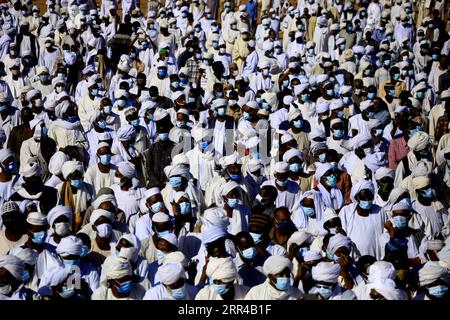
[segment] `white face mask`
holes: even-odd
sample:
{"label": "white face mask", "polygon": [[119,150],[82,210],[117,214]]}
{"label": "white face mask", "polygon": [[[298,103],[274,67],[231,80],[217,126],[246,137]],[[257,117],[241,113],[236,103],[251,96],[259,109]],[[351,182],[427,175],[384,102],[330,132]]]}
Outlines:
{"label": "white face mask", "polygon": [[43,103],[42,104],[42,99],[37,99],[34,101],[34,105],[37,107],[41,107]]}
{"label": "white face mask", "polygon": [[61,93],[63,88],[61,87],[55,87],[55,91],[57,94]]}
{"label": "white face mask", "polygon": [[62,222],[60,223],[56,223],[54,229],[56,234],[57,234],[60,236],[66,236],[69,232],[70,224],[66,222]]}
{"label": "white face mask", "polygon": [[96,227],[97,231],[97,235],[101,238],[108,238],[111,236],[112,230],[112,225],[108,223],[104,223],[97,226]]}
{"label": "white face mask", "polygon": [[0,294],[7,295],[11,294],[12,288],[10,284],[7,285],[3,286],[0,287]]}
{"label": "white face mask", "polygon": [[122,247],[119,252],[118,256],[134,262],[137,260],[138,256],[138,251],[137,249],[133,247],[129,248]]}

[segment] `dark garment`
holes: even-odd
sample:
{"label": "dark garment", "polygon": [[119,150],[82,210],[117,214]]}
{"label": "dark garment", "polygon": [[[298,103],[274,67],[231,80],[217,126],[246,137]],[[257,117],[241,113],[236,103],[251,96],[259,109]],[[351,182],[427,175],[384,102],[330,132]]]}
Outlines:
{"label": "dark garment", "polygon": [[33,34],[29,33],[25,35],[18,33],[16,36],[16,42],[15,40],[16,45],[19,50],[19,56],[23,56],[23,54],[24,53],[20,52],[21,43],[24,37],[30,37],[31,53],[35,64],[38,60],[38,43],[36,38]]}
{"label": "dark garment", "polygon": [[163,96],[159,96],[154,100],[158,107],[165,109],[167,109],[166,110],[171,108],[174,107],[174,104],[171,99],[168,98]]}
{"label": "dark garment", "polygon": [[23,124],[13,128],[10,133],[7,144],[7,147],[14,152],[15,156],[18,166],[20,165],[20,152],[21,146],[24,141],[29,139],[33,136],[33,132],[29,127],[28,125]]}
{"label": "dark garment", "polygon": [[[47,215],[50,210],[54,208],[57,204],[57,190],[54,188],[46,186],[43,186],[42,191],[41,197],[36,200],[39,201],[39,205],[41,212],[45,215]],[[14,201],[20,201],[27,200],[27,199],[23,197],[18,193],[16,192],[11,196],[9,200]],[[32,200],[34,199],[30,199],[28,200]]]}
{"label": "dark garment", "polygon": [[194,55],[193,53],[188,51],[189,50],[185,50],[179,55],[178,60],[178,67],[179,69],[185,66],[188,59],[189,59]]}
{"label": "dark garment", "polygon": [[166,186],[167,178],[163,170],[167,166],[171,164],[172,160],[172,150],[175,145],[172,141],[158,141],[153,144],[149,148],[147,165],[148,179],[148,187],[158,187],[162,189]]}

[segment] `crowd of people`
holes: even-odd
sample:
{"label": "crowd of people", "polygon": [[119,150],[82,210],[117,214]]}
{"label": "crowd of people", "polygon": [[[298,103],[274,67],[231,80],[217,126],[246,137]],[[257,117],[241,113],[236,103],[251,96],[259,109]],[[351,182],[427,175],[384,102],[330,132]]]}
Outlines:
{"label": "crowd of people", "polygon": [[45,9],[30,0],[13,0],[0,6],[0,299],[9,300],[398,300],[449,300],[450,271],[450,70],[450,27],[445,0],[272,0],[224,1],[186,0],[147,1],[144,6],[135,0],[100,0],[47,0]]}

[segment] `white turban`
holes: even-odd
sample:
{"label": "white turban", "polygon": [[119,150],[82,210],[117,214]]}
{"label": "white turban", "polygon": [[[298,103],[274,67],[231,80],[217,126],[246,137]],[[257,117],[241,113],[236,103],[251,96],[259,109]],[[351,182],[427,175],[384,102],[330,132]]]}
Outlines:
{"label": "white turban", "polygon": [[159,279],[161,283],[165,285],[169,285],[173,284],[181,278],[185,278],[185,271],[184,266],[180,263],[168,263],[161,265],[158,269],[157,274]]}
{"label": "white turban", "polygon": [[294,232],[288,240],[287,243],[287,248],[289,249],[291,245],[291,244],[295,244],[299,246],[306,242],[308,243],[312,242],[311,241],[312,236],[310,234],[303,230],[299,231]]}
{"label": "white turban", "polygon": [[179,176],[189,179],[190,175],[189,170],[189,168],[184,165],[179,164],[179,165],[170,166],[170,167],[167,171],[167,177]]}
{"label": "white turban", "polygon": [[48,212],[47,216],[47,220],[51,228],[52,227],[55,220],[61,216],[66,216],[69,220],[70,223],[72,220],[73,214],[72,209],[68,206],[57,205]]}
{"label": "white turban", "polygon": [[425,286],[434,282],[439,279],[445,281],[448,285],[449,281],[449,276],[447,268],[440,265],[438,262],[434,261],[427,261],[423,267],[419,270],[419,278],[420,284],[421,286]]}
{"label": "white turban", "polygon": [[430,161],[423,159],[419,161],[416,164],[411,170],[412,177],[425,176],[429,175],[433,169],[433,165]]}
{"label": "white turban", "polygon": [[336,213],[336,211],[332,208],[326,208],[324,211],[322,221],[323,224],[325,224],[325,222],[329,221],[334,218],[338,218],[339,217]]}
{"label": "white turban", "polygon": [[60,119],[62,119],[67,111],[71,105],[71,102],[67,100],[62,101],[62,102],[57,104],[55,108],[55,115]]}
{"label": "white turban", "polygon": [[320,182],[320,180],[324,174],[330,170],[334,169],[333,168],[329,163],[323,163],[319,165],[318,166],[315,173],[315,177],[318,182]]}
{"label": "white turban", "polygon": [[15,158],[14,153],[9,149],[1,149],[0,152],[0,162],[2,162],[6,160],[7,158],[11,157]]}
{"label": "white turban", "polygon": [[375,282],[381,279],[391,279],[391,280],[395,279],[396,275],[396,271],[392,263],[384,261],[377,261],[368,267],[368,282]]}
{"label": "white turban", "polygon": [[48,289],[54,287],[55,287],[61,284],[70,276],[71,272],[70,268],[66,268],[61,265],[57,265],[52,268],[46,272],[44,274],[39,284],[39,292],[41,293],[45,291],[42,290],[44,287],[46,293]]}
{"label": "white turban", "polygon": [[119,140],[120,141],[126,141],[131,140],[131,139],[136,137],[137,133],[135,129],[132,125],[127,124],[122,126],[121,126],[117,132],[117,137]]}
{"label": "white turban", "polygon": [[221,193],[222,196],[226,196],[228,193],[237,188],[239,188],[239,184],[234,181],[229,181],[223,185]]}
{"label": "white turban", "polygon": [[210,279],[215,280],[220,280],[227,283],[232,282],[236,279],[238,273],[234,262],[232,257],[220,258],[213,258],[212,256],[209,260],[206,270],[206,274]]}
{"label": "white turban", "polygon": [[330,262],[320,262],[320,263],[313,267],[312,270],[312,276],[313,280],[317,281],[321,281],[329,283],[336,283],[338,280],[339,275],[340,271],[340,266],[341,265]]}
{"label": "white turban", "polygon": [[62,238],[60,242],[57,246],[56,248],[56,252],[61,256],[65,256],[74,255],[79,256],[81,255],[83,243],[82,240],[77,237],[73,235],[69,235],[69,236]]}
{"label": "white turban", "polygon": [[152,221],[156,223],[164,223],[170,221],[169,215],[163,212],[156,212],[152,217]]}
{"label": "white turban", "polygon": [[76,171],[80,171],[82,174],[84,170],[82,163],[79,161],[68,161],[64,163],[62,167],[62,172],[64,179],[66,179],[67,181],[68,176]]}
{"label": "white turban", "polygon": [[107,286],[107,280],[119,279],[123,277],[132,275],[132,270],[129,260],[116,256],[111,255],[105,259],[104,263],[102,267],[102,274],[105,277],[101,281],[101,285]]}
{"label": "white turban", "polygon": [[344,247],[350,250],[352,245],[352,242],[350,238],[339,233],[338,233],[333,236],[329,238],[329,242],[327,247],[327,251],[331,252],[329,253],[335,254],[335,253],[339,248]]}
{"label": "white turban", "polygon": [[9,251],[9,255],[12,255],[17,257],[23,261],[26,264],[33,266],[36,264],[39,254],[36,250],[26,247],[18,246],[13,248]]}
{"label": "white turban", "polygon": [[225,230],[228,226],[229,224],[229,220],[227,216],[226,211],[222,208],[217,207],[213,207],[213,208],[206,209],[204,212],[203,219],[203,224],[207,227],[211,227],[213,226],[221,228]]}
{"label": "white turban", "polygon": [[270,275],[274,275],[279,273],[281,272],[286,268],[288,268],[291,272],[293,266],[291,261],[287,258],[283,256],[270,256],[264,263],[263,267],[263,271],[266,276]]}
{"label": "white turban", "polygon": [[115,196],[112,194],[103,194],[99,196],[97,196],[97,197],[93,203],[93,205],[94,209],[98,209],[102,203],[107,202],[111,202],[115,208],[116,206],[117,208],[117,202]]}
{"label": "white turban", "polygon": [[222,228],[220,227],[212,226],[204,229],[202,233],[202,241],[205,245],[206,244],[210,243],[218,239],[226,236],[226,231]]}
{"label": "white turban", "polygon": [[375,172],[375,179],[378,181],[387,176],[393,179],[395,178],[395,170],[393,170],[389,168],[383,167],[379,167]]}
{"label": "white turban", "polygon": [[387,155],[383,152],[376,152],[366,156],[364,159],[364,163],[372,172],[376,172],[379,168],[384,167],[386,163],[385,155]]}
{"label": "white turban", "polygon": [[64,153],[61,151],[57,151],[50,159],[48,167],[49,171],[52,175],[56,175],[56,176],[61,174],[62,167],[65,162],[69,161],[69,157]]}
{"label": "white turban", "polygon": [[27,217],[26,220],[26,222],[32,225],[44,226],[47,225],[47,218],[46,216],[39,212],[30,212]]}
{"label": "white turban", "polygon": [[425,149],[426,147],[430,145],[430,138],[428,134],[424,132],[418,132],[412,136],[408,141],[408,146],[411,152],[412,151],[417,151]]}
{"label": "white turban", "polygon": [[158,187],[155,187],[151,188],[145,191],[144,195],[144,199],[147,199],[153,196],[161,193],[160,189]]}
{"label": "white turban", "polygon": [[306,252],[303,257],[305,262],[312,261],[320,260],[322,258],[322,254],[321,256],[320,252],[314,250],[310,250]]}
{"label": "white turban", "polygon": [[277,173],[284,173],[289,172],[289,165],[285,162],[278,162],[275,164],[274,171]]}
{"label": "white turban", "polygon": [[40,165],[36,162],[31,162],[33,163],[28,163],[20,166],[22,170],[21,173],[23,177],[27,177],[40,176],[41,174],[41,169]]}
{"label": "white turban", "polygon": [[396,286],[395,282],[391,279],[379,279],[376,281],[368,284],[367,286],[369,290],[374,289],[384,297],[385,299],[390,300],[407,300],[406,296],[403,290],[397,289]]}
{"label": "white turban", "polygon": [[118,169],[121,174],[129,179],[134,179],[132,178],[136,177],[136,170],[135,165],[129,162],[123,161],[117,164],[117,167]]}
{"label": "white turban", "polygon": [[187,265],[187,261],[185,255],[180,251],[174,251],[176,252],[171,252],[165,255],[162,261],[162,264],[177,263],[181,263],[185,268]]}
{"label": "white turban", "polygon": [[351,197],[352,201],[356,202],[356,200],[355,198],[358,193],[363,190],[367,189],[374,193],[374,186],[372,182],[368,180],[360,180],[360,181],[353,185],[351,189]]}
{"label": "white turban", "polygon": [[95,209],[92,213],[90,217],[90,222],[92,225],[101,217],[105,217],[111,221],[112,223],[115,219],[115,214],[109,211],[102,209]]}
{"label": "white turban", "polygon": [[431,184],[431,181],[429,177],[424,176],[420,176],[412,179],[412,185],[414,190],[423,188]]}
{"label": "white turban", "polygon": [[304,157],[302,151],[301,153],[298,149],[292,148],[290,149],[284,153],[283,157],[283,161],[287,163],[292,159],[292,158],[297,157],[303,162],[304,161]]}
{"label": "white turban", "polygon": [[4,268],[15,278],[21,282],[22,282],[22,280],[24,269],[24,262],[20,259],[17,257],[13,255],[3,255],[1,256],[0,257],[0,268]]}
{"label": "white turban", "polygon": [[171,244],[176,247],[178,247],[178,239],[176,235],[172,233],[170,233],[161,237],[161,239],[163,239]]}
{"label": "white turban", "polygon": [[238,153],[234,152],[232,155],[223,157],[219,160],[219,163],[223,169],[226,169],[229,165],[236,164],[240,164],[242,163],[240,160]]}

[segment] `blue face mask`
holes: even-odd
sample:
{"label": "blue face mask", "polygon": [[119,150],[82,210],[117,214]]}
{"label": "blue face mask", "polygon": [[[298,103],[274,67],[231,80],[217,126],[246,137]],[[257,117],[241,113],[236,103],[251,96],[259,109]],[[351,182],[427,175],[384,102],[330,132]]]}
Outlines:
{"label": "blue face mask", "polygon": [[434,190],[431,188],[427,188],[429,189],[424,190],[421,193],[424,198],[430,199],[434,197]]}
{"label": "blue face mask", "polygon": [[375,132],[375,136],[379,136],[378,137],[382,135],[383,133],[383,129],[376,129]]}
{"label": "blue face mask", "polygon": [[360,208],[364,210],[368,210],[372,208],[373,202],[372,200],[368,201],[364,200],[359,200],[359,204]]}
{"label": "blue face mask", "polygon": [[73,266],[79,266],[80,262],[79,260],[67,260],[63,259],[63,262],[64,266],[69,268]]}
{"label": "blue face mask", "polygon": [[90,250],[90,248],[86,245],[82,245],[82,250],[80,256],[80,257],[84,257],[87,256]]}
{"label": "blue face mask", "polygon": [[159,133],[158,136],[161,141],[165,141],[168,140],[169,136],[169,134],[165,132],[163,133]]}
{"label": "blue face mask", "polygon": [[328,96],[334,97],[334,90],[332,89],[328,89],[326,92]]}
{"label": "blue face mask", "polygon": [[158,203],[154,203],[151,207],[152,212],[155,213],[159,212],[163,207],[164,209],[164,204],[161,202],[156,202]]}
{"label": "blue face mask", "polygon": [[398,203],[403,203],[409,206],[410,208],[412,204],[411,198],[405,198],[403,199]]}
{"label": "blue face mask", "polygon": [[326,184],[331,187],[332,187],[336,186],[337,182],[337,178],[336,175],[332,174],[334,175],[327,176],[326,179]]}
{"label": "blue face mask", "polygon": [[182,215],[186,215],[190,213],[191,209],[191,204],[188,202],[183,202],[179,204],[180,208],[180,212]]}
{"label": "blue face mask", "polygon": [[289,85],[290,81],[288,80],[284,80],[282,83],[283,87],[287,88]]}
{"label": "blue face mask", "polygon": [[407,227],[408,223],[408,221],[406,217],[402,216],[393,216],[392,219],[392,223],[394,226],[396,228],[400,230],[404,229]]}
{"label": "blue face mask", "polygon": [[337,138],[342,138],[344,135],[344,130],[338,129],[333,129],[333,136]]}
{"label": "blue face mask", "polygon": [[177,81],[175,81],[171,83],[171,86],[176,89],[179,87],[179,82]]}
{"label": "blue face mask", "polygon": [[384,65],[389,67],[390,65],[390,60],[385,60],[383,63]]}
{"label": "blue face mask", "polygon": [[433,61],[437,61],[439,59],[439,55],[437,54],[432,54],[432,59]]}
{"label": "blue face mask", "polygon": [[302,126],[303,121],[300,119],[298,120],[293,121],[293,124],[295,128],[300,129]]}
{"label": "blue face mask", "polygon": [[238,174],[234,174],[228,173],[229,176],[232,181],[239,181],[241,177],[242,176]]}
{"label": "blue face mask", "polygon": [[287,291],[290,286],[290,278],[288,277],[278,277],[275,284],[276,288],[281,291]]}
{"label": "blue face mask", "polygon": [[242,257],[247,260],[253,260],[256,255],[256,249],[255,247],[251,247],[241,251],[241,253]]}
{"label": "blue face mask", "polygon": [[130,120],[130,124],[134,127],[138,127],[140,123],[140,120],[139,119],[135,119],[131,121]]}
{"label": "blue face mask", "polygon": [[450,169],[450,160],[446,160],[447,165]]}
{"label": "blue face mask", "polygon": [[111,160],[111,154],[100,155],[100,160],[101,164],[105,165],[109,165]]}
{"label": "blue face mask", "polygon": [[319,295],[326,299],[330,298],[332,294],[332,288],[329,286],[320,285],[316,285],[317,293],[318,291]]}
{"label": "blue face mask", "polygon": [[295,172],[296,173],[301,171],[302,169],[301,165],[298,163],[292,163],[294,164],[290,164],[289,169],[291,172]]}
{"label": "blue face mask", "polygon": [[205,151],[209,145],[209,141],[204,141],[203,143],[202,141],[199,145],[200,149],[203,151]]}
{"label": "blue face mask", "polygon": [[94,97],[98,95],[98,89],[92,89],[91,91],[91,95],[95,96]]}
{"label": "blue face mask", "polygon": [[260,156],[260,152],[254,151],[256,152],[251,153],[251,157],[255,159],[260,159],[261,155]]}
{"label": "blue face mask", "polygon": [[227,203],[229,207],[234,208],[236,208],[239,204],[239,199],[231,198],[229,199],[227,199]]}
{"label": "blue face mask", "polygon": [[79,119],[77,116],[71,116],[69,117],[68,117],[67,121],[71,123],[74,123],[80,120]]}
{"label": "blue face mask", "polygon": [[41,244],[44,243],[47,235],[47,232],[45,231],[41,231],[39,232],[35,232],[33,233],[33,237],[32,241],[37,244]]}
{"label": "blue face mask", "polygon": [[261,234],[260,234],[249,232],[255,244],[259,243],[260,241],[261,243]]}
{"label": "blue face mask", "polygon": [[264,76],[268,76],[269,74],[269,69],[264,69],[263,68],[262,73]]}
{"label": "blue face mask", "polygon": [[263,102],[262,104],[262,108],[265,110],[269,110],[270,109],[270,105],[266,102]]}
{"label": "blue face mask", "polygon": [[301,94],[301,99],[303,102],[307,102],[309,99],[309,94]]}
{"label": "blue face mask", "polygon": [[400,78],[400,74],[394,74],[393,77],[394,80],[398,81]]}
{"label": "blue face mask", "polygon": [[420,100],[422,100],[425,96],[425,92],[417,92],[416,94],[416,98]]}
{"label": "blue face mask", "polygon": [[180,82],[184,85],[188,84],[189,81],[188,78],[182,77],[180,77]]}
{"label": "blue face mask", "polygon": [[25,269],[23,273],[22,278],[23,283],[25,283],[30,279],[30,275],[28,270]]}
{"label": "blue face mask", "polygon": [[131,279],[130,281],[126,281],[122,283],[121,282],[119,287],[117,287],[117,291],[122,294],[126,294],[130,292],[131,290],[131,286],[132,284]]}
{"label": "blue face mask", "polygon": [[181,185],[182,183],[182,178],[180,177],[170,177],[169,180],[169,184],[174,187],[177,186]]}
{"label": "blue face mask", "polygon": [[249,120],[250,118],[250,114],[249,113],[244,111],[243,113],[243,117],[245,120]]}
{"label": "blue face mask", "polygon": [[107,124],[105,120],[101,120],[97,122],[98,127],[102,129],[105,129],[107,126]]}
{"label": "blue face mask", "polygon": [[187,293],[185,285],[184,285],[180,288],[176,289],[172,289],[171,292],[172,297],[176,300],[180,300],[185,298]]}
{"label": "blue face mask", "polygon": [[428,293],[433,296],[437,298],[442,298],[448,291],[448,287],[443,285],[439,285],[435,286],[428,288]]}
{"label": "blue face mask", "polygon": [[10,174],[11,174],[15,173],[17,168],[16,163],[12,161],[13,162],[8,163],[8,164],[5,169],[6,169],[6,171]]}
{"label": "blue face mask", "polygon": [[221,108],[217,109],[217,114],[220,116],[224,116],[226,113],[226,109],[224,108]]}
{"label": "blue face mask", "polygon": [[337,117],[341,119],[345,118],[344,117],[344,111],[338,111],[337,113]]}
{"label": "blue face mask", "polygon": [[277,179],[276,178],[276,184],[280,187],[282,188],[286,187],[287,183],[288,185],[288,181],[287,179],[284,181],[280,181]]}
{"label": "blue face mask", "polygon": [[374,112],[369,112],[368,111],[367,116],[369,119],[373,119],[374,117]]}
{"label": "blue face mask", "polygon": [[62,292],[57,293],[62,297],[60,298],[66,299],[74,295],[75,291],[75,288],[73,287],[68,287],[64,286]]}
{"label": "blue face mask", "polygon": [[70,183],[72,187],[79,189],[81,188],[83,184],[83,180],[81,179],[77,179],[75,180],[70,180]]}
{"label": "blue face mask", "polygon": [[261,104],[262,103],[262,99],[259,97],[258,97],[254,100],[259,104]]}
{"label": "blue face mask", "polygon": [[326,159],[326,155],[327,154],[323,153],[319,155],[318,158],[320,163],[324,163]]}
{"label": "blue face mask", "polygon": [[303,248],[299,248],[297,254],[298,257],[304,257],[306,253],[310,251],[310,248],[306,247],[301,247]]}
{"label": "blue face mask", "polygon": [[176,121],[176,126],[179,128],[184,128],[186,126],[186,122],[184,121]]}
{"label": "blue face mask", "polygon": [[303,212],[304,212],[306,216],[310,217],[314,217],[316,215],[315,213],[315,209],[311,207],[301,207],[303,208]]}
{"label": "blue face mask", "polygon": [[369,92],[367,96],[369,100],[373,100],[375,97],[375,93],[371,92]]}
{"label": "blue face mask", "polygon": [[228,284],[213,284],[212,283],[213,289],[217,294],[222,295],[226,294],[229,290]]}
{"label": "blue face mask", "polygon": [[167,70],[163,69],[159,69],[158,72],[158,76],[161,78],[165,78],[167,75]]}
{"label": "blue face mask", "polygon": [[343,103],[347,105],[350,105],[352,102],[351,98],[347,96],[344,96],[342,99]]}

